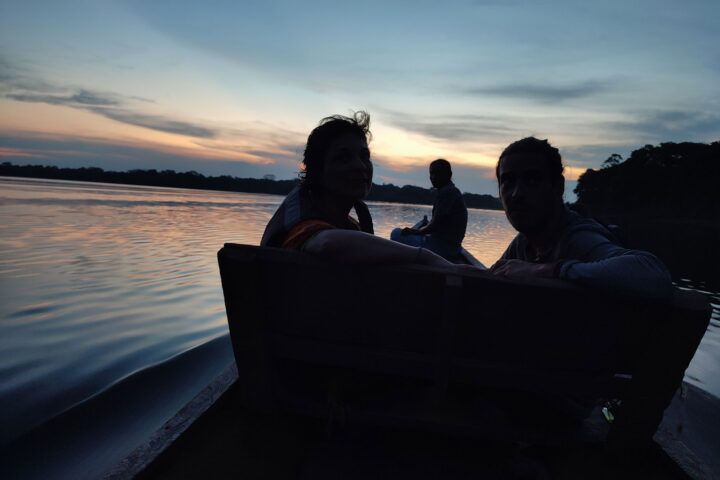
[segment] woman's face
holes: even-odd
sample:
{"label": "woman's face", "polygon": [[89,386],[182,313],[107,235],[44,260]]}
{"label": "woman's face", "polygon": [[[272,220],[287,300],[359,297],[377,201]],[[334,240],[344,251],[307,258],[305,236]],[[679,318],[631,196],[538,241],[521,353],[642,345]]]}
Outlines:
{"label": "woman's face", "polygon": [[356,200],[364,198],[369,192],[371,185],[373,173],[373,168],[370,158],[370,153],[365,138],[357,134],[347,133],[340,136],[332,142],[325,153],[323,177],[323,184],[325,189],[334,193]]}

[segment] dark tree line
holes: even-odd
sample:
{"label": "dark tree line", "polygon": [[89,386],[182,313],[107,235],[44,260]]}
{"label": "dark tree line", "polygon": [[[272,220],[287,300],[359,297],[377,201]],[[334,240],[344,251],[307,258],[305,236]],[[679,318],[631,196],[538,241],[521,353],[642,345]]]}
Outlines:
{"label": "dark tree line", "polygon": [[[378,185],[374,183],[367,200],[417,204],[433,204],[436,195],[433,190],[415,186],[407,185],[400,187],[390,184]],[[463,198],[467,207],[494,210],[501,210],[502,206],[499,198],[484,194],[463,193]]]}
{"label": "dark tree line", "polygon": [[717,268],[720,263],[720,204],[720,141],[709,144],[687,143],[663,143],[657,146],[648,145],[636,150],[625,160],[615,154],[606,160],[600,170],[588,170],[580,176],[575,192],[578,196],[576,208],[607,223],[619,225],[623,234],[621,239],[627,247],[651,251],[666,264],[675,278],[688,278],[705,281],[710,288],[720,288],[720,273]]}
{"label": "dark tree line", "polygon": [[251,193],[266,193],[283,195],[288,193],[296,183],[292,180],[280,180],[245,178],[244,179],[228,176],[207,177],[195,171],[179,172],[172,170],[132,170],[124,172],[108,171],[95,167],[69,168],[61,168],[53,166],[28,165],[19,166],[7,162],[0,164],[0,175],[9,176],[69,180],[166,187],[231,191],[239,191]]}
{"label": "dark tree line", "polygon": [[575,192],[577,196],[577,206],[592,215],[601,218],[614,216],[663,219],[689,219],[720,222],[720,141],[709,144],[684,142],[686,143],[663,143],[657,146],[647,145],[632,152],[629,158],[623,161],[621,156],[614,154],[607,159],[600,170],[588,170],[579,177]]}
{"label": "dark tree line", "polygon": [[[20,166],[5,162],[0,165],[0,176],[26,177],[139,185],[258,193],[285,195],[296,185],[297,180],[276,180],[270,176],[262,179],[233,177],[228,175],[218,176],[205,176],[195,171],[179,172],[172,170],[131,170],[126,172],[106,171],[97,167],[63,168],[51,166],[28,165]],[[432,190],[414,186],[397,187],[391,184],[381,185],[373,184],[368,200],[415,204],[433,204],[435,195]],[[463,196],[467,206],[473,208],[502,209],[499,199],[490,195],[482,195],[466,193]]]}

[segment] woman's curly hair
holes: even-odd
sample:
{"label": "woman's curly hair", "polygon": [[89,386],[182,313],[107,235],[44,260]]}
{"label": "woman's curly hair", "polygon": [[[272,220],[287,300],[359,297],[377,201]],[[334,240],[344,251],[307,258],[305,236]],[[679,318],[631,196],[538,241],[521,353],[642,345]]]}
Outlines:
{"label": "woman's curly hair", "polygon": [[358,111],[353,113],[351,117],[340,115],[334,115],[323,118],[317,127],[313,129],[308,138],[303,157],[302,168],[299,174],[301,184],[309,186],[320,186],[323,173],[325,153],[333,141],[343,134],[352,133],[361,136],[367,141],[371,141],[372,135],[369,129],[370,123],[370,115],[364,111]]}

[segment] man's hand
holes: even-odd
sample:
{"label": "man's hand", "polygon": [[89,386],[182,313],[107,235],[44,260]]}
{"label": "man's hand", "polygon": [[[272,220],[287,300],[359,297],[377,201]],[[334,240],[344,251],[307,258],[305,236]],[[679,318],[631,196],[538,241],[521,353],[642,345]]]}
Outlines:
{"label": "man's hand", "polygon": [[402,235],[422,235],[422,231],[413,228],[407,227],[402,229],[401,234]]}
{"label": "man's hand", "polygon": [[501,276],[512,277],[531,276],[535,277],[556,278],[557,262],[547,263],[535,263],[514,259],[500,260],[493,265],[490,269],[491,273]]}

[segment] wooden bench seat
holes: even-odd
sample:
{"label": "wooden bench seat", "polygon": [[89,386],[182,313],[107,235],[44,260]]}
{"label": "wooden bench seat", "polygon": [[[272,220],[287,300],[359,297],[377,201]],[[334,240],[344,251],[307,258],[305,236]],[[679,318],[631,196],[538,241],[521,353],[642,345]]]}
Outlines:
{"label": "wooden bench seat", "polygon": [[631,424],[642,435],[653,435],[710,321],[710,304],[704,295],[677,289],[672,299],[658,301],[583,288],[560,281],[539,279],[508,280],[483,272],[458,274],[457,270],[416,266],[353,266],[332,264],[298,252],[228,243],[218,254],[231,337],[245,401],[264,408],[285,408],[342,422],[391,423],[401,420],[407,424],[445,426],[452,431],[477,432],[488,418],[471,414],[474,394],[479,404],[487,392],[516,392],[517,396],[567,395],[588,398],[622,398],[625,429]]}

